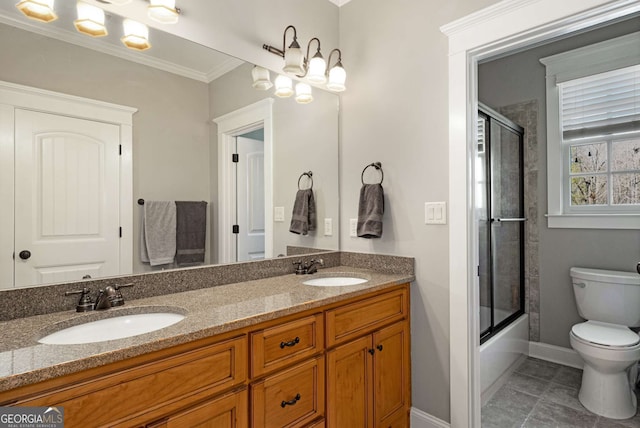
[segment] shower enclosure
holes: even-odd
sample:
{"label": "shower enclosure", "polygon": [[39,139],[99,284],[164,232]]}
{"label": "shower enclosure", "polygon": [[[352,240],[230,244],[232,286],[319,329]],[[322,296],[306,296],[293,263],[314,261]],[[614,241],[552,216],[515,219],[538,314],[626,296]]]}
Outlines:
{"label": "shower enclosure", "polygon": [[476,204],[479,238],[479,261],[478,270],[480,289],[480,342],[483,343],[524,313],[524,227],[526,219],[524,212],[523,145],[523,128],[496,112],[481,104],[478,116],[478,142],[476,164]]}

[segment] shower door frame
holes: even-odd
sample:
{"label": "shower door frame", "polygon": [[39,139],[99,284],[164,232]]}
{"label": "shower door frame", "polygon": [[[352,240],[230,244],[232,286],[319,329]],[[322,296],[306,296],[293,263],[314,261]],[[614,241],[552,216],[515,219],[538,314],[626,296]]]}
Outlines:
{"label": "shower door frame", "polygon": [[[485,136],[484,140],[485,148],[486,193],[488,225],[487,241],[489,258],[488,262],[489,270],[489,289],[491,309],[491,319],[490,326],[484,330],[480,330],[480,344],[484,343],[501,330],[525,313],[525,229],[526,217],[524,201],[524,129],[504,116],[482,103],[478,102],[478,117],[484,117],[488,124],[485,128]],[[519,158],[520,200],[520,211],[523,219],[520,223],[519,233],[520,261],[519,309],[497,324],[495,324],[494,276],[493,229],[494,224],[493,207],[493,172],[491,126],[492,120],[519,135],[520,154]],[[478,276],[480,276],[480,268],[478,264]],[[478,236],[478,244],[480,243]]]}

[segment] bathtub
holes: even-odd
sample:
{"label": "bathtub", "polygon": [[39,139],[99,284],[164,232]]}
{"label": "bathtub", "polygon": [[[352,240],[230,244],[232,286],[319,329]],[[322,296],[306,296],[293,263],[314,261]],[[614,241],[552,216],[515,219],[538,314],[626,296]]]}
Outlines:
{"label": "bathtub", "polygon": [[510,373],[528,356],[529,338],[529,322],[527,313],[518,318],[480,346],[480,381],[483,405],[504,382]]}

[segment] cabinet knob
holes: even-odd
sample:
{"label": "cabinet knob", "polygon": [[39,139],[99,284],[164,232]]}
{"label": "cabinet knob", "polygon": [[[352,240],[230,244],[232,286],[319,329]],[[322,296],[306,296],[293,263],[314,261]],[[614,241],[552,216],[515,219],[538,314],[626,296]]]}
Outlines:
{"label": "cabinet knob", "polygon": [[372,355],[374,355],[375,351],[374,349],[369,349],[368,352]]}
{"label": "cabinet knob", "polygon": [[281,407],[284,408],[288,405],[294,405],[301,399],[301,395],[298,393],[292,400],[286,401],[283,400],[281,403]]}
{"label": "cabinet knob", "polygon": [[376,348],[380,351],[384,350],[383,349],[383,345],[381,344],[377,345]]}
{"label": "cabinet knob", "polygon": [[280,348],[283,349],[286,347],[292,347],[299,343],[300,342],[300,338],[298,337],[294,337],[296,338],[292,340],[287,342],[281,342],[280,344]]}

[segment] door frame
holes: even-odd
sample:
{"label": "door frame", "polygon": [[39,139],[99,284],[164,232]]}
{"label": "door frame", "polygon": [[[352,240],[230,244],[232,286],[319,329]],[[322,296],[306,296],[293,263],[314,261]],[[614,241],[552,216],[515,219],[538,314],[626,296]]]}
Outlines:
{"label": "door frame", "polygon": [[[14,124],[16,108],[112,124],[119,126],[122,150],[119,167],[120,205],[119,213],[122,236],[119,240],[119,256],[120,274],[132,274],[133,256],[133,208],[132,139],[133,115],[138,109],[134,108],[12,83],[0,81],[0,155],[0,200],[11,202],[0,204],[0,217],[12,219],[10,224],[14,225],[14,156],[15,134]],[[6,257],[14,253],[14,228],[9,229],[0,228],[0,290],[10,284],[14,287],[13,257]]]}
{"label": "door frame", "polygon": [[473,181],[476,144],[475,127],[478,107],[477,66],[480,60],[523,49],[544,41],[640,11],[640,4],[635,0],[567,0],[560,2],[553,0],[505,0],[441,27],[440,29],[449,38],[449,201],[450,205],[449,248],[449,283],[450,303],[449,308],[450,360],[450,427],[480,426],[479,319],[478,309],[479,303],[478,281],[475,273],[478,241],[474,213],[475,199]]}
{"label": "door frame", "polygon": [[213,119],[212,121],[217,124],[218,166],[218,263],[229,263],[235,261],[235,255],[236,243],[230,232],[235,222],[235,208],[236,180],[231,160],[234,149],[235,137],[259,128],[264,127],[264,142],[265,228],[265,258],[273,257],[273,125],[272,123],[274,98],[267,98]]}

